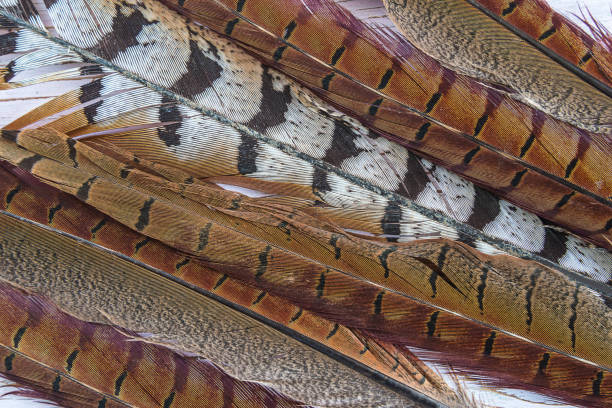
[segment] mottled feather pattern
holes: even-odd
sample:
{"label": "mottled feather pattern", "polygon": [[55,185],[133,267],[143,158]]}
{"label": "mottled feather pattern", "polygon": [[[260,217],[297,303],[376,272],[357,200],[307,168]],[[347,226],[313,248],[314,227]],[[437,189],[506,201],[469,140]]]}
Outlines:
{"label": "mottled feather pattern", "polygon": [[[590,213],[577,215],[582,197],[596,197],[608,180],[595,162],[608,154],[602,136],[559,121],[503,93],[516,91],[493,84],[500,92],[448,70],[410,46],[395,33],[376,34],[349,13],[326,1],[287,2],[282,13],[273,18],[260,1],[44,0],[53,29],[47,29],[29,1],[0,0],[0,14],[16,29],[0,32],[0,54],[5,56],[0,90],[78,79],[88,82],[5,124],[0,137],[0,250],[6,263],[2,268],[2,293],[15,293],[2,311],[21,318],[1,343],[6,373],[36,395],[41,395],[66,406],[163,406],[164,408],[198,404],[209,388],[211,406],[454,406],[478,405],[461,391],[455,392],[411,350],[421,350],[419,357],[428,362],[451,365],[453,371],[491,388],[519,388],[579,406],[610,406],[611,260],[605,227],[596,227],[606,213],[589,206]],[[177,365],[213,361],[215,379],[149,380],[172,368],[155,358],[166,352]],[[568,187],[548,222],[518,206],[514,190],[525,194],[537,186],[541,189],[534,203],[554,197],[560,186]],[[81,347],[92,332],[116,333],[106,339],[127,364],[103,370],[101,360]],[[488,168],[484,155],[514,189],[484,183],[506,201],[440,165],[454,163],[450,168],[470,178]],[[78,348],[72,340],[46,354],[37,344],[45,333],[76,333]],[[508,135],[507,141],[491,138],[500,129],[523,129],[531,114],[531,136]],[[72,372],[82,358],[100,362],[100,369]],[[580,155],[556,170],[541,160],[568,161],[575,142]],[[409,128],[428,145],[407,143],[399,135]],[[586,37],[575,43],[578,50],[600,50]],[[538,157],[530,145],[565,150],[562,157],[555,150]],[[379,55],[381,64],[360,65],[358,57]],[[44,306],[45,314],[20,306],[29,299]],[[326,45],[318,41],[331,27],[338,30]],[[412,89],[413,102],[398,98],[400,89]],[[197,25],[169,10],[164,4],[208,26]],[[459,151],[475,140],[477,147],[449,156],[451,145]],[[583,66],[590,76],[601,56]],[[507,172],[509,162],[526,167]],[[478,115],[479,101],[485,103],[485,115]],[[549,224],[552,219],[571,228]]]}

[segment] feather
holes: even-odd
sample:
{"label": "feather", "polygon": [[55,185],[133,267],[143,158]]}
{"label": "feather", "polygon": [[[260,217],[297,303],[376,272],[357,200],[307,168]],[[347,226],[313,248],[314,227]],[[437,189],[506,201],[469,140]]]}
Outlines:
{"label": "feather", "polygon": [[[381,35],[357,20],[330,0],[316,0],[305,3],[295,0],[284,0],[281,8],[286,11],[281,17],[256,1],[244,2],[238,11],[234,1],[187,0],[165,2],[179,11],[217,31],[239,41],[259,57],[317,90],[319,94],[389,137],[488,188],[505,198],[546,218],[589,237],[600,245],[608,246],[605,229],[609,219],[609,188],[605,186],[607,170],[603,164],[611,152],[607,137],[571,127],[498,91],[445,68],[393,33]],[[593,203],[607,214],[598,221],[582,219]],[[599,225],[597,234],[583,231],[584,225]],[[583,196],[585,201],[573,210],[566,206],[574,199],[581,201]],[[561,206],[557,206],[570,191],[576,191]],[[375,67],[362,61],[380,61]],[[596,218],[603,214],[596,210]]]}

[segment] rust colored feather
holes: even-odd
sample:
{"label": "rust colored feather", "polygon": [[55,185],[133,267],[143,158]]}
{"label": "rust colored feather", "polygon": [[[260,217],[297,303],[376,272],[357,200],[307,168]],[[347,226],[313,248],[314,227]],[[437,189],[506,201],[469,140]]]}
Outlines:
{"label": "rust colored feather", "polygon": [[[394,140],[485,186],[505,198],[541,215],[609,248],[607,227],[612,216],[609,199],[611,191],[604,163],[611,153],[608,137],[577,129],[517,101],[502,93],[443,67],[399,37],[383,38],[328,0],[309,1],[307,6],[299,1],[283,1],[282,16],[266,7],[263,1],[247,1],[238,10],[234,1],[187,0],[179,2],[165,1],[173,8],[240,42],[259,57],[314,89],[321,95]],[[585,225],[598,226],[592,233],[584,230]],[[379,61],[374,66],[363,61]],[[590,217],[586,214],[597,207]]]}

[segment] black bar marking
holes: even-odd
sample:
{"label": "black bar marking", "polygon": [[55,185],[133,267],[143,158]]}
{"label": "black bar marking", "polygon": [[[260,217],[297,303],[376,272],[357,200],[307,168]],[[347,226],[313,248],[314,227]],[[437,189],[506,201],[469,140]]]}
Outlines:
{"label": "black bar marking", "polygon": [[232,33],[236,25],[240,20],[239,18],[235,18],[235,19],[228,21],[224,31],[227,36],[231,36]]}
{"label": "black bar marking", "polygon": [[2,138],[12,142],[16,143],[20,131],[16,130],[0,130],[0,134]]}
{"label": "black bar marking", "polygon": [[574,158],[567,166],[564,178],[569,178],[576,166],[578,162],[578,158]]}
{"label": "black bar marking", "polygon": [[264,297],[265,297],[267,293],[265,292],[261,292],[258,296],[252,303],[252,305],[255,305],[262,301]]}
{"label": "black bar marking", "polygon": [[571,198],[571,197],[575,195],[575,191],[572,191],[561,198],[561,200],[556,204],[554,208],[557,209],[559,209],[568,203]]}
{"label": "black bar marking", "polygon": [[298,312],[289,320],[290,323],[294,322],[300,318],[303,312],[302,308],[299,308]]}
{"label": "black bar marking", "polygon": [[383,100],[382,98],[379,98],[371,104],[368,111],[369,115],[374,116],[376,115]]}
{"label": "black bar marking", "polygon": [[273,55],[274,62],[275,61],[279,61],[282,57],[283,54],[287,47],[288,46],[279,46],[275,51]]}
{"label": "black bar marking", "polygon": [[477,147],[473,149],[466,154],[463,159],[463,165],[467,165],[472,161],[475,156],[479,151],[480,150],[480,146],[477,146]]}
{"label": "black bar marking", "polygon": [[170,408],[173,402],[175,396],[175,392],[173,390],[165,400],[164,403],[163,408]]}
{"label": "black bar marking", "polygon": [[570,303],[570,308],[572,312],[568,323],[568,327],[571,332],[571,338],[572,348],[575,352],[576,335],[575,330],[575,323],[577,319],[577,314],[578,296],[579,290],[581,285],[577,283],[573,295],[573,300],[571,304]]}
{"label": "black bar marking", "polygon": [[491,355],[494,343],[496,336],[496,332],[492,331],[490,335],[485,342],[485,344],[483,354],[489,356]]}
{"label": "black bar marking", "polygon": [[215,290],[223,284],[228,277],[228,275],[224,274],[217,282],[213,288],[213,290]]}
{"label": "black bar marking", "polygon": [[79,352],[79,350],[74,350],[68,357],[66,361],[66,370],[69,374],[70,373],[73,367],[74,362]]}
{"label": "black bar marking", "polygon": [[383,76],[377,88],[378,89],[380,90],[385,88],[388,84],[390,80],[394,73],[395,72],[391,69],[388,69]]}
{"label": "black bar marking", "polygon": [[57,375],[52,384],[52,389],[54,392],[58,392],[60,391],[60,387],[61,377],[60,375]]}
{"label": "black bar marking", "polygon": [[246,2],[246,0],[238,0],[236,9],[238,12],[242,12],[243,9]]}
{"label": "black bar marking", "polygon": [[96,233],[106,224],[106,219],[102,219],[99,223],[90,230],[92,237],[95,237]]}
{"label": "black bar marking", "polygon": [[507,8],[503,10],[502,11],[502,16],[505,16],[513,12],[515,9],[517,5],[515,1],[511,1],[513,2],[510,2]]}
{"label": "black bar marking", "polygon": [[419,129],[416,135],[415,139],[418,141],[419,141],[423,140],[428,130],[431,125],[431,123],[427,122],[428,123],[424,123]]}
{"label": "black bar marking", "polygon": [[478,293],[477,298],[479,309],[481,310],[481,314],[483,314],[484,308],[483,301],[485,293],[486,286],[486,282],[488,277],[488,268],[485,267],[480,277],[480,283],[478,287],[477,288]]}
{"label": "black bar marking", "polygon": [[427,336],[431,338],[434,334],[436,329],[438,314],[439,316],[439,311],[434,311],[431,315],[429,320],[427,324],[428,331],[427,332]]}
{"label": "black bar marking", "polygon": [[548,353],[544,353],[541,360],[540,359],[539,365],[538,372],[543,374],[546,369],[550,359],[550,354]]}
{"label": "black bar marking", "polygon": [[538,41],[542,41],[551,36],[556,32],[556,29],[553,25],[552,27],[545,31],[538,39]]}
{"label": "black bar marking", "polygon": [[591,51],[589,51],[580,59],[579,64],[580,65],[582,65],[586,63],[591,59],[593,55],[592,55]]}
{"label": "black bar marking", "polygon": [[325,90],[329,90],[329,86],[331,81],[334,77],[335,76],[335,72],[331,72],[331,73],[325,76],[322,80],[322,88]]}
{"label": "black bar marking", "polygon": [[135,253],[136,253],[143,247],[148,244],[151,240],[149,237],[146,237],[146,238],[136,243],[135,248]]}
{"label": "black bar marking", "polygon": [[345,51],[346,49],[347,48],[343,45],[336,50],[332,56],[331,61],[331,65],[334,66],[339,60]]}
{"label": "black bar marking", "polygon": [[333,246],[335,251],[335,259],[340,259],[341,255],[341,248],[337,246],[337,241],[339,237],[340,236],[334,235],[332,235],[332,237],[329,242],[329,244]]}
{"label": "black bar marking", "polygon": [[326,337],[326,340],[328,340],[336,334],[339,328],[339,325],[336,323],[335,323],[333,328],[332,329]]}
{"label": "black bar marking", "polygon": [[402,210],[398,203],[394,201],[389,201],[384,211],[383,217],[381,221],[381,225],[383,234],[388,235],[387,241],[392,242],[397,242],[399,237],[401,233],[400,224],[402,214]]}
{"label": "black bar marking", "polygon": [[93,176],[84,183],[81,186],[78,190],[76,194],[77,198],[78,198],[82,201],[86,202],[88,200],[89,196],[89,192],[93,183],[94,183],[97,178],[97,176]]}
{"label": "black bar marking", "polygon": [[385,272],[384,275],[385,278],[389,278],[390,272],[388,265],[388,257],[389,255],[397,250],[397,247],[393,246],[392,246],[384,250],[383,252],[378,258],[382,267],[383,267]]}
{"label": "black bar marking", "polygon": [[126,378],[128,374],[127,370],[125,371],[123,371],[121,375],[117,378],[115,382],[115,386],[114,395],[117,396],[120,394],[121,389],[122,385]]}
{"label": "black bar marking", "polygon": [[140,214],[137,222],[134,227],[139,231],[141,231],[149,224],[150,218],[149,220],[150,211],[151,207],[155,200],[155,199],[151,197],[146,200],[140,210]]}
{"label": "black bar marking", "polygon": [[284,30],[283,38],[284,40],[288,40],[297,26],[297,24],[295,20],[292,20],[286,27]]}
{"label": "black bar marking", "polygon": [[13,353],[6,357],[4,361],[5,371],[11,371],[13,367],[13,365],[12,364],[16,354],[14,353]]}
{"label": "black bar marking", "polygon": [[268,256],[271,249],[271,245],[267,245],[263,252],[262,251],[259,255],[259,265],[256,271],[255,278],[258,278],[262,276],[265,272],[267,268],[268,262]]}
{"label": "black bar marking", "polygon": [[593,390],[593,395],[598,397],[601,396],[601,384],[603,380],[604,373],[605,372],[602,371],[598,372],[596,378],[593,382],[592,388]]}
{"label": "black bar marking", "polygon": [[426,106],[426,109],[424,113],[430,113],[434,108],[440,99],[442,95],[442,93],[438,92],[434,94],[433,94]]}
{"label": "black bar marking", "polygon": [[317,288],[316,287],[317,293],[317,297],[320,298],[323,296],[325,285],[325,275],[327,271],[321,273],[319,278],[319,282]]}
{"label": "black bar marking", "polygon": [[250,174],[256,172],[257,168],[256,161],[258,154],[257,150],[258,144],[257,140],[253,137],[242,134],[241,137],[241,142],[238,149],[238,161],[237,166],[238,172],[242,175]]}
{"label": "black bar marking", "polygon": [[106,398],[102,398],[104,399],[100,400],[98,404],[98,408],[105,408],[106,406],[107,399]]}
{"label": "black bar marking", "polygon": [[184,266],[190,263],[190,259],[189,258],[185,258],[185,259],[175,265],[175,270],[177,271],[181,269]]}
{"label": "black bar marking", "polygon": [[212,223],[207,223],[204,228],[200,230],[198,247],[197,247],[196,251],[199,252],[203,250],[207,245],[208,243],[210,230],[212,226]]}
{"label": "black bar marking", "polygon": [[77,152],[75,146],[77,142],[73,139],[68,139],[66,142],[68,146],[69,152],[69,159],[73,162],[73,166],[74,168],[78,168],[79,167],[78,163],[76,159]]}
{"label": "black bar marking", "polygon": [[18,167],[19,167],[31,173],[32,171],[33,166],[39,161],[43,159],[43,156],[41,156],[37,154],[34,155],[26,158],[22,160],[18,163]]}
{"label": "black bar marking", "polygon": [[19,344],[21,340],[27,329],[27,327],[21,327],[16,333],[13,339],[13,347],[16,349],[18,349]]}
{"label": "black bar marking", "polygon": [[183,7],[185,0],[178,0],[178,5],[181,7]]}
{"label": "black bar marking", "polygon": [[60,203],[56,205],[56,206],[49,209],[48,218],[48,224],[51,224],[57,211],[61,210],[62,208],[62,204]]}
{"label": "black bar marking", "polygon": [[126,179],[130,173],[131,170],[129,166],[126,166],[120,170],[120,176],[122,179]]}
{"label": "black bar marking", "polygon": [[526,323],[528,327],[528,332],[530,331],[530,327],[532,323],[533,319],[532,310],[532,298],[534,289],[536,285],[538,279],[541,273],[541,271],[539,268],[531,274],[530,279],[530,283],[527,289],[526,294],[526,310],[527,316]]}
{"label": "black bar marking", "polygon": [[361,355],[365,354],[369,349],[369,346],[366,344],[364,344],[364,348],[358,353]]}
{"label": "black bar marking", "polygon": [[612,219],[608,220],[604,228],[605,231],[607,231],[611,229],[612,229]]}
{"label": "black bar marking", "polygon": [[21,185],[17,185],[15,188],[9,191],[6,197],[6,205],[8,209],[8,207],[15,196],[21,189]]}
{"label": "black bar marking", "polygon": [[517,172],[513,178],[511,182],[511,186],[513,187],[517,187],[525,174],[526,174],[528,170],[526,169],[523,170],[518,172]]}
{"label": "black bar marking", "polygon": [[473,136],[476,137],[479,135],[482,129],[487,121],[489,117],[490,116],[486,113],[479,118],[475,127]]}
{"label": "black bar marking", "polygon": [[529,137],[525,143],[521,148],[521,150],[519,156],[521,158],[523,158],[531,147],[536,137],[534,133],[531,133]]}
{"label": "black bar marking", "polygon": [[383,297],[385,293],[384,291],[381,291],[377,296],[374,303],[374,314],[378,315],[379,314],[381,313],[382,309],[382,303]]}

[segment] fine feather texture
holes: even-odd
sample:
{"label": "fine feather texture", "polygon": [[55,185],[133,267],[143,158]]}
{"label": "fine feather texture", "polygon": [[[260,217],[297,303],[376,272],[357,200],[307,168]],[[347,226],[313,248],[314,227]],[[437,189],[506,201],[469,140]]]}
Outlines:
{"label": "fine feather texture", "polygon": [[[169,244],[201,258],[212,267],[222,268],[226,272],[242,277],[254,285],[262,286],[267,291],[281,293],[295,301],[301,300],[303,306],[312,308],[319,313],[326,313],[339,319],[348,318],[334,310],[332,314],[324,308],[328,296],[333,296],[341,286],[333,270],[324,271],[315,279],[317,274],[316,263],[330,264],[334,269],[345,268],[351,264],[351,245],[361,241],[355,238],[347,240],[338,233],[343,231],[334,224],[339,218],[356,226],[374,225],[377,230],[385,233],[385,225],[398,224],[392,219],[387,219],[387,223],[371,217],[358,210],[352,212],[331,208],[318,208],[318,204],[307,201],[317,197],[326,203],[333,202],[332,196],[336,194],[336,203],[350,202],[351,186],[342,194],[342,190],[338,186],[346,185],[346,180],[339,183],[330,176],[331,172],[325,172],[323,178],[329,187],[321,189],[322,184],[315,185],[311,180],[303,186],[316,188],[303,188],[290,182],[301,179],[298,171],[289,177],[277,171],[275,177],[284,184],[270,183],[269,171],[273,166],[269,167],[268,174],[261,174],[262,184],[251,183],[248,179],[241,182],[254,187],[266,187],[278,194],[289,191],[296,193],[300,200],[294,198],[288,201],[281,197],[255,202],[236,196],[231,197],[215,193],[206,195],[202,185],[179,171],[138,158],[115,147],[123,142],[132,150],[140,148],[146,153],[148,144],[155,138],[173,154],[183,158],[197,152],[193,145],[185,146],[186,141],[180,129],[183,125],[184,119],[191,119],[197,124],[199,114],[194,111],[189,112],[185,106],[178,106],[170,99],[154,97],[143,90],[134,87],[132,100],[144,102],[142,106],[135,105],[125,114],[112,109],[112,104],[105,104],[102,99],[49,125],[76,138],[84,138],[87,145],[76,142],[68,142],[63,135],[42,129],[25,132],[4,132],[3,135],[9,143],[4,145],[6,158],[25,169],[33,172],[43,179],[77,195],[81,199],[103,208],[133,228],[165,240]],[[553,353],[551,362],[549,352],[534,351],[533,345],[517,343],[510,339],[502,332],[485,330],[480,337],[478,329],[470,325],[471,342],[475,344],[482,340],[485,356],[470,363],[459,359],[459,363],[467,367],[467,372],[473,369],[489,372],[492,360],[488,358],[498,359],[505,355],[503,350],[510,350],[507,355],[512,356],[513,371],[510,366],[503,365],[502,373],[492,379],[491,383],[498,385],[502,381],[522,387],[542,387],[542,375],[547,379],[549,388],[555,390],[553,394],[569,400],[579,400],[583,403],[606,396],[607,383],[604,378],[604,371],[587,374],[583,370],[576,376],[576,369],[563,372],[556,364],[565,358]],[[444,302],[459,294],[464,296],[470,285],[474,288],[475,284],[449,274],[447,267],[456,263],[452,252],[462,247],[441,242],[434,242],[434,250],[429,254],[417,255],[413,260],[414,264],[410,268],[425,270],[430,269],[429,282],[436,302]],[[273,276],[277,268],[301,264],[276,250],[283,240],[283,234],[296,239],[299,245],[288,243],[281,245],[292,251],[301,251],[316,262],[309,261],[313,268],[313,278],[309,282],[310,289],[318,298],[325,297],[325,302],[309,305],[307,299],[296,299],[296,291],[283,292],[282,283]],[[261,163],[249,161],[255,158],[270,156],[271,150],[266,155],[264,140],[256,138],[249,141],[247,133],[238,133],[241,143],[237,144],[238,160],[237,172],[234,159],[227,162],[218,157],[211,167],[201,169],[212,173],[208,176],[234,180],[238,177],[231,173],[244,173],[240,170],[248,169],[245,174],[252,174],[262,170]],[[570,313],[568,327],[570,331],[568,338],[572,348],[582,347],[583,336],[580,326],[588,312],[578,312],[578,306],[583,307],[585,297],[591,296],[589,291],[573,283],[574,290],[564,301],[566,310]],[[218,71],[217,66],[202,56],[202,50],[208,50],[208,56],[217,53],[223,55],[231,54],[227,46],[219,46],[219,42],[213,37],[207,37],[207,45],[200,46],[195,33],[198,29],[192,26],[187,29],[189,33],[189,59],[193,64],[207,67],[206,72],[223,77],[223,70]],[[451,319],[454,323],[449,325],[448,316],[441,312],[424,311],[425,315],[428,319],[416,324],[426,328],[427,335],[421,330],[421,336],[428,339],[422,344],[433,343],[434,350],[452,338],[447,331],[455,324],[463,324]],[[253,260],[245,262],[240,260],[240,256],[247,260],[252,250],[233,251],[231,234],[219,232],[218,223],[229,225],[230,221],[237,223],[235,229],[246,231],[263,245],[253,252]],[[518,297],[526,300],[526,320],[529,326],[540,319],[537,304],[542,286],[539,275],[531,274],[526,281],[526,291]],[[387,244],[381,247],[378,240],[371,238],[372,243],[381,250],[371,250],[369,258],[378,262],[383,274],[387,269],[390,277],[396,278],[394,262],[404,250]],[[369,302],[375,314],[386,314],[396,308],[394,294],[390,289],[397,290],[394,283],[382,291],[374,292]],[[168,212],[164,215],[164,202],[173,203],[172,211],[185,205],[190,211],[202,215],[204,211],[212,221],[198,226],[199,221],[192,225],[197,229],[191,229],[179,220],[187,218],[173,216]],[[483,297],[486,288],[494,287],[483,272],[479,277],[478,289],[472,293],[478,297],[475,304],[479,304],[481,312],[491,313],[488,297]],[[375,322],[358,323],[369,313],[367,309],[352,319],[353,324],[369,331],[370,335],[390,337],[389,328],[377,327]],[[292,113],[298,118],[308,117],[299,114],[313,113],[312,106],[325,110],[323,105],[303,90],[298,94],[302,109]],[[60,106],[68,107],[75,102],[69,98],[76,97],[79,101],[85,90],[100,92],[103,87],[103,79],[92,82],[93,87],[82,88],[77,92],[55,101]],[[263,80],[269,75],[273,90],[286,96],[296,95],[296,87],[282,88],[283,79],[272,71],[264,71]],[[136,125],[142,128],[108,136],[99,137],[94,139],[90,136],[92,132],[109,130]],[[218,117],[212,116],[213,129],[218,133],[225,125],[233,125],[223,129],[227,134],[235,136],[235,123],[219,121]],[[125,17],[132,19],[149,12],[146,7],[139,9],[133,6],[119,12]],[[11,142],[17,142],[23,147],[53,158],[56,162],[19,150],[10,150]],[[452,357],[451,348],[456,347],[455,354],[462,348],[469,349],[470,345],[455,338],[452,347],[441,347]],[[72,75],[102,75],[104,70],[94,67],[90,69],[74,71]],[[535,380],[525,378],[525,368],[538,366],[541,372]],[[496,275],[497,270],[508,266],[511,270],[517,261],[507,260],[503,266],[492,265],[491,275]],[[344,117],[344,128],[358,132],[362,131],[360,127]],[[582,384],[563,385],[570,371],[572,378],[585,379]],[[54,206],[44,211],[49,218],[49,224],[61,208]],[[172,82],[172,86],[180,85],[181,93],[186,93],[188,81],[182,78],[176,82]],[[267,112],[260,110],[258,120],[268,121],[274,110]],[[109,38],[103,40],[106,52],[116,53]],[[193,202],[195,198],[210,200],[205,208]],[[304,313],[300,308],[291,318],[289,322],[301,319]],[[8,191],[6,198],[12,197],[11,202],[19,192],[13,187]],[[130,36],[124,36],[130,41],[135,41],[134,47],[141,47],[142,37],[129,40]],[[355,289],[362,295],[368,293],[364,286],[354,285]],[[219,256],[215,249],[220,243],[227,253]],[[195,167],[194,160],[186,160],[190,174]],[[289,204],[295,209],[283,214],[282,205]],[[312,219],[323,215],[330,217],[328,221],[321,222]],[[121,32],[119,18],[113,21],[113,28]],[[178,20],[168,19],[165,23],[168,27],[178,24]],[[305,152],[313,153],[318,151],[304,143]],[[360,143],[365,143],[366,149],[370,149],[373,143],[364,138]],[[176,166],[176,162],[167,152],[165,160]],[[352,266],[357,269],[360,264],[367,266],[366,260],[360,260]],[[584,309],[606,310],[604,304]],[[157,40],[149,36],[147,46],[155,45]],[[110,178],[116,186],[105,184],[103,179]],[[393,214],[394,208],[388,211],[383,204],[383,214]],[[246,241],[243,237],[237,248],[245,248]],[[301,168],[286,161],[285,165],[290,168]],[[181,38],[180,29],[173,32],[177,39]],[[361,243],[357,246],[363,250],[371,247]],[[381,200],[370,193],[374,204]],[[314,173],[306,166],[300,169],[316,174],[316,166]],[[227,111],[233,114],[241,114],[237,106],[235,111]],[[249,266],[256,277],[248,276]],[[275,210],[274,216],[266,215],[269,210]],[[295,145],[301,140],[297,138],[290,141]],[[443,336],[437,340],[430,339],[434,335]],[[467,352],[477,354],[480,350],[474,349]],[[257,122],[248,122],[249,126],[257,126]],[[326,115],[335,113],[327,108]],[[109,202],[108,197],[115,199],[115,203]],[[200,178],[206,174],[194,173]],[[138,199],[144,193],[146,200]],[[125,197],[124,206],[119,197]],[[513,323],[518,323],[522,317],[518,317]],[[560,328],[566,322],[561,318]],[[86,146],[93,147],[97,150],[88,150]],[[199,48],[201,56],[193,50]],[[300,215],[299,208],[307,212]],[[256,269],[247,264],[259,265]],[[320,196],[321,190],[325,193],[324,198]],[[598,325],[588,324],[589,329]],[[283,157],[277,153],[271,157]],[[466,259],[465,253],[458,258]],[[80,57],[76,56],[69,56],[75,60]],[[385,179],[385,184],[394,181]],[[324,235],[330,230],[333,235]],[[397,341],[401,341],[406,336],[401,336]],[[542,360],[547,360],[543,369]],[[392,163],[391,170],[398,164]],[[161,93],[166,96],[174,96],[167,93]],[[338,124],[333,124],[334,129],[338,128]],[[277,144],[273,146],[277,148],[283,144]],[[264,85],[262,94],[267,91]],[[222,105],[226,100],[219,99]],[[392,253],[381,248],[391,249]],[[391,236],[392,241],[399,239]],[[131,21],[131,27],[137,26]],[[152,156],[154,150],[148,150]],[[465,272],[471,268],[462,268]],[[373,344],[364,349],[373,348]],[[593,349],[587,346],[587,352]],[[176,48],[181,53],[181,46]],[[159,15],[159,11],[151,14]],[[128,86],[127,81],[122,87]],[[216,61],[221,61],[217,55]],[[63,163],[63,167],[56,164]],[[264,269],[260,269],[265,262]],[[247,64],[252,68],[257,67]],[[298,122],[303,126],[304,122]],[[593,345],[597,347],[597,341]],[[307,239],[309,233],[311,238]]]}
{"label": "fine feather texture", "polygon": [[[292,0],[282,1],[283,15],[279,16],[257,1],[250,1],[237,10],[233,1],[192,0],[179,2],[167,1],[172,7],[222,34],[239,41],[259,57],[314,89],[322,96],[363,121],[366,125],[487,187],[513,202],[559,224],[573,226],[575,231],[584,234],[581,225],[601,225],[600,233],[606,234],[607,214],[600,221],[581,219],[592,207],[586,201],[595,200],[605,212],[610,205],[605,163],[610,154],[610,144],[604,136],[574,128],[549,116],[538,110],[519,103],[505,94],[445,68],[391,32],[386,37],[366,26],[330,0],[315,0],[304,3]],[[574,210],[567,207],[576,197],[559,202],[572,190],[582,195],[583,189],[595,193]],[[603,235],[588,234],[601,245],[609,245]],[[516,168],[507,161],[511,156],[521,164]],[[378,61],[375,67],[362,61]]]}

